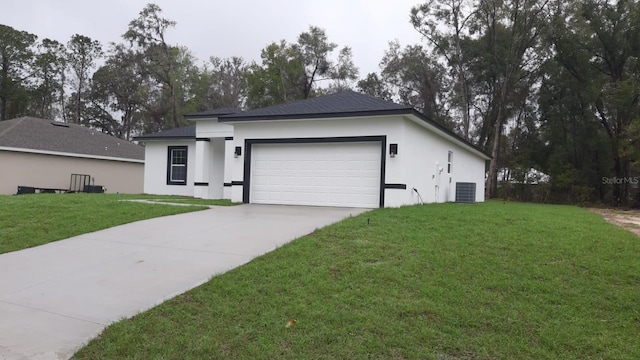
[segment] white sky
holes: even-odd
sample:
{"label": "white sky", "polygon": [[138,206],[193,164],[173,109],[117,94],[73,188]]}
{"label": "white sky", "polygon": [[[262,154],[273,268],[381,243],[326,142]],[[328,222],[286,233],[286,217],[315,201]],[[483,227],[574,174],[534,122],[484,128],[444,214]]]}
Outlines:
{"label": "white sky", "polygon": [[211,0],[155,0],[2,0],[0,7],[0,23],[35,34],[39,39],[48,38],[65,43],[76,33],[87,36],[102,43],[105,50],[109,42],[122,42],[121,36],[127,29],[128,23],[135,18],[148,2],[153,2],[162,8],[164,17],[177,22],[176,27],[168,31],[169,43],[187,46],[201,63],[211,56],[225,57],[242,56],[247,62],[260,60],[260,51],[270,43],[283,39],[295,43],[298,34],[308,29],[309,25],[318,26],[325,29],[329,39],[340,46],[352,46],[355,64],[359,67],[361,78],[370,72],[379,71],[378,65],[390,41],[396,39],[403,45],[420,43],[420,36],[409,23],[410,7],[420,4],[420,0]]}

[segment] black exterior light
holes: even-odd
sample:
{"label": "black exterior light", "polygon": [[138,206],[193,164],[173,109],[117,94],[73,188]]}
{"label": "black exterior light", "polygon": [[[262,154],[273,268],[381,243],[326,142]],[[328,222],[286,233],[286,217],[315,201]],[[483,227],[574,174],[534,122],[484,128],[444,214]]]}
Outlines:
{"label": "black exterior light", "polygon": [[389,153],[390,157],[393,158],[398,154],[398,144],[390,144]]}
{"label": "black exterior light", "polygon": [[236,148],[235,146],[234,157],[237,158],[242,155],[242,152],[241,147],[237,146]]}

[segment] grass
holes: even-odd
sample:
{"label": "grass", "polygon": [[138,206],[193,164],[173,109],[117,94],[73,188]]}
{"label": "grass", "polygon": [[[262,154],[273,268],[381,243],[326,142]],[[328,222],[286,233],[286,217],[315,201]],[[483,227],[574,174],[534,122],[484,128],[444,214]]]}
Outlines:
{"label": "grass", "polygon": [[[640,305],[640,242],[637,237],[602,220],[599,216],[575,207],[491,202],[476,205],[442,204],[375,210],[317,231],[223,275],[135,317],[115,323],[75,355],[75,359],[129,358],[134,359],[335,359],[640,359]],[[284,325],[294,318],[298,322],[289,328]]]}
{"label": "grass", "polygon": [[154,198],[152,199],[147,199],[150,201],[162,203],[171,203],[184,204],[195,205],[218,206],[231,206],[238,205],[241,203],[234,203],[227,199],[200,199],[196,198],[176,199],[160,199]]}
{"label": "grass", "polygon": [[186,204],[193,205],[216,206],[234,206],[242,203],[235,203],[227,199],[202,199],[185,196],[169,195],[136,194],[131,195],[119,194],[120,198],[124,200],[128,199],[131,200],[145,200],[154,202]]}
{"label": "grass", "polygon": [[0,254],[40,245],[74,236],[107,228],[135,221],[205,209],[201,206],[176,206],[119,201],[124,199],[145,198],[141,196],[106,194],[33,194],[16,196],[0,196]]}

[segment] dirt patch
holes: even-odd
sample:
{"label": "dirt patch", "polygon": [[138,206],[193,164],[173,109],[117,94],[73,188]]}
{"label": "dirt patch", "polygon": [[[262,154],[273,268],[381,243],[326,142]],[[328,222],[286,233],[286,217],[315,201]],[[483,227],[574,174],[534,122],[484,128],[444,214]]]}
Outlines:
{"label": "dirt patch", "polygon": [[627,211],[611,209],[591,209],[589,210],[600,215],[607,221],[615,225],[620,226],[630,231],[640,237],[640,211],[636,210],[631,210]]}

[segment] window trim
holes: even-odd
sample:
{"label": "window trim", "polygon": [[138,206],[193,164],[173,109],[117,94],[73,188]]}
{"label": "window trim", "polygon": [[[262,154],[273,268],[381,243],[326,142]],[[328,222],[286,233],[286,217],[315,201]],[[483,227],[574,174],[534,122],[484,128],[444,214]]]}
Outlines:
{"label": "window trim", "polygon": [[451,174],[452,170],[453,155],[453,151],[448,151],[447,171],[448,174]]}
{"label": "window trim", "polygon": [[[187,183],[188,172],[187,174],[188,166],[188,146],[168,146],[167,157],[167,185],[180,185],[185,186]],[[185,176],[184,180],[172,180],[172,171],[174,166],[173,161],[173,152],[176,150],[180,150],[184,151],[185,155],[185,162],[184,166],[185,170]],[[182,164],[178,164],[178,166],[182,166]]]}

